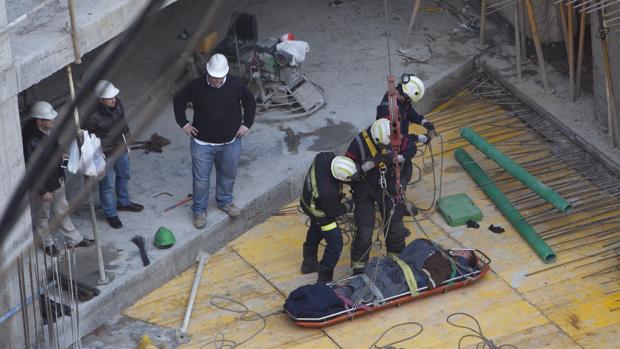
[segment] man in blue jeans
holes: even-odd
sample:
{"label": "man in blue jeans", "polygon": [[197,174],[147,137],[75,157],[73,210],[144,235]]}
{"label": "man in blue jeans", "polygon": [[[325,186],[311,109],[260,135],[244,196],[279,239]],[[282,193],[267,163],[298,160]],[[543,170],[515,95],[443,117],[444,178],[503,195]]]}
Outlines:
{"label": "man in blue jeans", "polygon": [[[175,119],[185,134],[191,137],[190,145],[192,160],[193,188],[193,202],[194,226],[199,230],[206,225],[211,169],[215,164],[216,174],[216,201],[220,209],[233,218],[240,215],[240,210],[233,202],[233,192],[241,151],[241,138],[248,134],[254,120],[256,103],[253,95],[237,77],[227,76],[229,68],[226,57],[220,54],[214,54],[206,65],[207,75],[191,81],[174,95],[173,100]],[[187,120],[186,111],[188,101],[192,103],[193,111],[193,118],[191,122]]]}
{"label": "man in blue jeans", "polygon": [[129,135],[129,129],[125,117],[123,105],[118,97],[119,90],[110,81],[102,80],[96,84],[95,91],[98,101],[92,114],[87,118],[83,127],[101,139],[102,150],[108,160],[118,148],[122,149],[122,155],[113,163],[107,161],[105,177],[99,182],[99,194],[101,203],[108,222],[112,228],[119,229],[123,226],[118,216],[117,211],[141,212],[144,206],[130,201],[127,185],[130,179],[130,172],[128,148],[126,140]]}

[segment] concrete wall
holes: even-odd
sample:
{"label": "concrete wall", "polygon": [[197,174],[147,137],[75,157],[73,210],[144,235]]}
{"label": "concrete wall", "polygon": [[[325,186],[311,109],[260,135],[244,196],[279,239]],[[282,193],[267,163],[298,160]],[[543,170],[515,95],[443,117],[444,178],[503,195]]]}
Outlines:
{"label": "concrete wall", "polygon": [[[6,5],[4,0],[0,0],[0,82],[0,139],[2,143],[0,150],[0,212],[4,212],[6,204],[25,168],[23,156],[17,99],[17,84],[16,75],[8,33],[4,30],[7,26]],[[0,248],[0,316],[4,315],[7,311],[20,303],[20,299],[17,278],[16,258],[19,252],[32,243],[32,236],[29,232],[30,215],[28,211],[18,221],[14,228],[9,232],[0,232],[4,236],[8,236]],[[3,347],[14,348],[24,347],[21,314],[17,314],[0,326],[0,341]]]}
{"label": "concrete wall", "polygon": [[[603,63],[601,43],[597,36],[599,23],[596,13],[591,14],[592,30],[593,74],[593,87],[595,103],[595,112],[596,118],[601,127],[607,128],[608,121],[606,89],[606,83]],[[609,48],[609,54],[614,85],[616,110],[620,112],[620,60],[618,60],[620,53],[620,33],[610,29],[607,39]]]}

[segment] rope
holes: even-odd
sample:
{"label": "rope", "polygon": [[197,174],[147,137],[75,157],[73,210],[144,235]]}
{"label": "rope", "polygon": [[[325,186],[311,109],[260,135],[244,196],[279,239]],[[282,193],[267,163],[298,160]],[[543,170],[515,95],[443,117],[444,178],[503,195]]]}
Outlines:
{"label": "rope", "polygon": [[[479,322],[471,315],[467,313],[462,312],[458,312],[449,315],[446,320],[449,324],[455,327],[462,328],[470,331],[475,334],[468,334],[464,335],[459,339],[457,348],[460,349],[462,348],[462,342],[467,338],[474,338],[482,340],[482,343],[478,343],[475,348],[486,349],[486,348],[490,349],[511,348],[517,349],[517,347],[510,344],[506,344],[497,346],[493,341],[484,336],[481,329]],[[473,320],[477,328],[477,329],[470,327],[462,325],[458,325],[451,321],[451,318],[458,315],[462,315]]]}
{"label": "rope", "polygon": [[[229,349],[236,348],[248,342],[254,338],[266,328],[267,322],[266,318],[270,316],[279,314],[280,312],[275,312],[268,315],[264,316],[257,312],[249,309],[245,304],[234,299],[223,296],[212,296],[209,302],[211,306],[223,310],[239,314],[238,319],[242,321],[252,321],[261,320],[261,328],[244,340],[240,342],[234,341],[236,340],[227,339],[222,331],[220,331],[215,335],[213,339],[203,344],[200,348],[205,348],[212,344],[217,349]],[[239,307],[240,308],[229,307],[217,302],[229,302]]]}
{"label": "rope", "polygon": [[389,20],[388,9],[388,5],[387,0],[384,0],[384,6],[385,22],[386,38],[387,48],[388,70],[389,74],[387,75],[391,76],[392,74],[391,58],[390,39]]}
{"label": "rope", "polygon": [[[395,345],[412,339],[420,335],[423,331],[423,327],[421,323],[415,322],[403,322],[390,327],[382,333],[374,343],[372,343],[369,349],[396,349]],[[378,343],[388,332],[396,328],[406,326],[408,325],[414,325],[420,328],[418,330],[415,334],[406,337],[402,339],[392,342],[382,346],[379,346]]]}

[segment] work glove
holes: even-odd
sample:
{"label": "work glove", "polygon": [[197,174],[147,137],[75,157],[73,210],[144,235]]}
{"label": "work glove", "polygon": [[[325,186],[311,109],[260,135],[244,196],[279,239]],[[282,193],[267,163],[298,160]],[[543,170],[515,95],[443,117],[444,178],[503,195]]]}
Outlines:
{"label": "work glove", "polygon": [[375,162],[371,160],[369,160],[365,162],[361,165],[361,171],[365,173],[371,170],[375,167]]}
{"label": "work glove", "polygon": [[430,137],[426,135],[417,135],[418,139],[418,141],[424,144],[428,144],[430,141]]}
{"label": "work glove", "polygon": [[426,129],[430,131],[434,131],[435,129],[435,127],[433,123],[425,119],[422,122],[422,126],[426,128]]}
{"label": "work glove", "polygon": [[353,200],[351,199],[347,199],[342,202],[343,207],[344,205],[347,213],[350,213],[354,211],[355,205]]}
{"label": "work glove", "polygon": [[400,165],[401,164],[405,161],[405,159],[403,155],[399,154],[398,156],[397,154],[397,161]]}

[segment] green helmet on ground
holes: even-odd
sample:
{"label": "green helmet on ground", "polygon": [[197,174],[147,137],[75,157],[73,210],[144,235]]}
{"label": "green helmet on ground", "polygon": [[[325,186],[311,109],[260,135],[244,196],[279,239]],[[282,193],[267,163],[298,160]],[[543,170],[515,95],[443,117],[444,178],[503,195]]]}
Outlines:
{"label": "green helmet on ground", "polygon": [[175,242],[176,241],[174,236],[172,232],[168,228],[161,226],[159,228],[155,234],[154,241],[155,246],[161,249],[163,249],[171,247]]}

